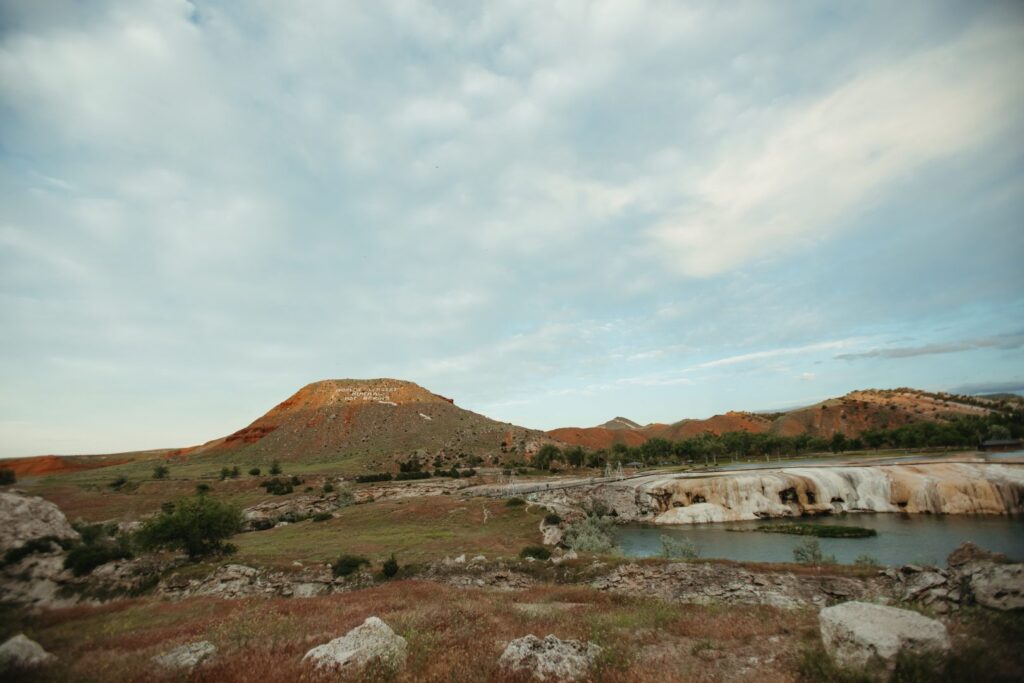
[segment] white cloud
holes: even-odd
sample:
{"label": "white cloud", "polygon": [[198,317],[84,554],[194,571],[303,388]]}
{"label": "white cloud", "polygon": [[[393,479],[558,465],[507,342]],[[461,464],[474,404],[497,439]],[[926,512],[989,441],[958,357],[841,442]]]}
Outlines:
{"label": "white cloud", "polygon": [[[926,164],[976,149],[978,144],[997,135],[1017,117],[1023,89],[1019,76],[1024,70],[1024,55],[1015,48],[1024,38],[1019,26],[994,28],[985,25],[954,42],[890,64],[877,65],[824,96],[790,110],[778,121],[772,116],[763,130],[728,130],[735,143],[725,143],[718,159],[692,182],[692,201],[652,229],[651,236],[673,266],[687,275],[710,276],[731,270],[763,255],[783,252],[796,243],[817,240],[841,227],[846,219],[885,197],[905,179]],[[744,117],[736,124],[751,125],[751,120]]]}

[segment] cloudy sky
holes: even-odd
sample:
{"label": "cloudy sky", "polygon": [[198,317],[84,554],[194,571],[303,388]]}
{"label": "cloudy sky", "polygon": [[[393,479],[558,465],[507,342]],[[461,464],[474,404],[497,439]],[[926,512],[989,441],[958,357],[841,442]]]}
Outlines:
{"label": "cloudy sky", "polygon": [[147,0],[0,2],[0,455],[100,452],[193,444],[237,430],[310,380],[388,376],[412,380],[488,416],[538,428],[596,424],[620,413],[641,422],[801,405],[857,388],[906,386],[975,391],[1024,389],[1024,5],[1019,2],[502,2],[474,3]]}

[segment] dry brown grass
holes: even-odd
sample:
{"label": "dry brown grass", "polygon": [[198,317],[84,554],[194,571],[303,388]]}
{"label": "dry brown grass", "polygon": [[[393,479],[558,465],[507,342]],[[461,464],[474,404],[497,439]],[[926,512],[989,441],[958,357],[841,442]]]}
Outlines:
{"label": "dry brown grass", "polygon": [[371,615],[379,616],[410,642],[407,667],[394,678],[400,681],[523,681],[499,670],[496,663],[507,642],[529,633],[591,640],[606,648],[594,681],[762,680],[766,675],[779,682],[795,680],[795,669],[786,655],[816,631],[813,612],[785,611],[768,607],[744,608],[680,605],[603,593],[584,586],[540,586],[520,592],[457,589],[423,581],[400,581],[360,591],[312,599],[259,599],[232,601],[193,599],[175,603],[148,599],[54,611],[28,618],[19,625],[62,661],[41,680],[162,681],[148,659],[180,644],[205,638],[219,647],[218,659],[195,673],[193,681],[260,681],[264,683],[320,679],[300,663],[307,650],[346,632]]}

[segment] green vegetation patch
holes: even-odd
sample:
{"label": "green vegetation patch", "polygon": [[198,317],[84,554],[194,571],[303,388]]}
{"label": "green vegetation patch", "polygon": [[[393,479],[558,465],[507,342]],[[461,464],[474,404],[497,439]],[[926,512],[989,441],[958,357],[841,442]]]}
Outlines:
{"label": "green vegetation patch", "polygon": [[807,523],[788,523],[784,524],[767,524],[751,528],[733,527],[726,530],[734,532],[755,532],[772,533],[807,536],[813,536],[821,538],[863,538],[877,536],[876,530],[867,528],[852,526],[826,525]]}

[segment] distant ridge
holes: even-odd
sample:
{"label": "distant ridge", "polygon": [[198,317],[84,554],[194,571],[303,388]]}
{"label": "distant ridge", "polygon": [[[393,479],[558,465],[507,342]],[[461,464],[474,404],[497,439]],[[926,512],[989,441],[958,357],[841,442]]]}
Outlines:
{"label": "distant ridge", "polygon": [[[936,393],[909,388],[887,390],[872,389],[853,391],[839,398],[828,399],[816,404],[779,412],[763,413],[733,411],[703,419],[684,419],[671,424],[653,424],[641,427],[631,420],[617,418],[597,427],[585,428],[559,428],[547,432],[552,437],[570,444],[593,448],[609,448],[615,444],[638,445],[652,438],[678,440],[708,433],[719,435],[727,432],[774,433],[786,436],[805,434],[817,437],[830,437],[837,432],[852,437],[871,429],[888,429],[923,420],[941,422],[959,415],[984,415],[997,408],[1002,401],[1013,401],[1005,396],[986,397]],[[626,423],[637,426],[627,428]]]}

